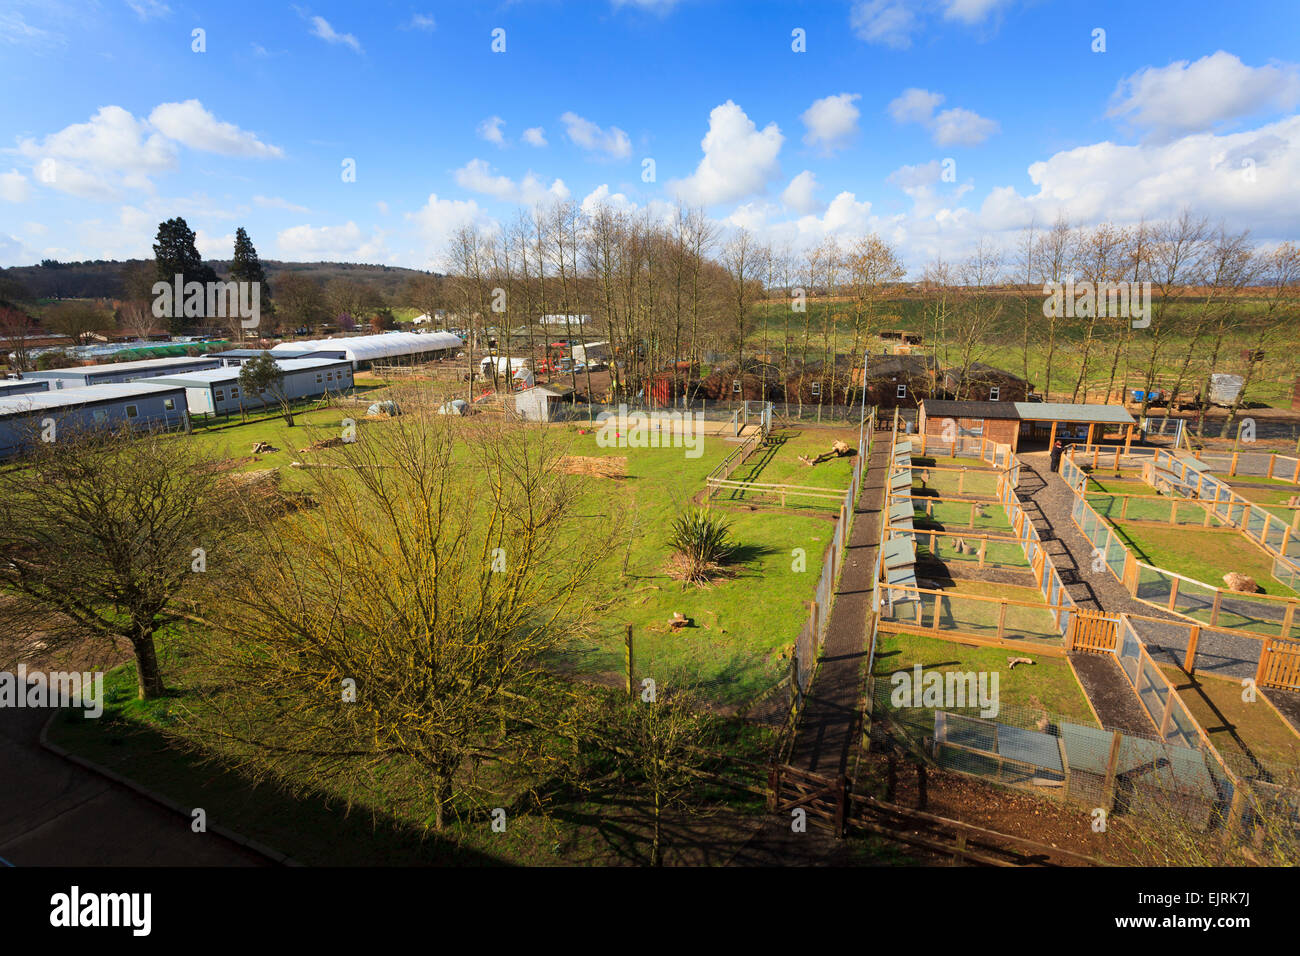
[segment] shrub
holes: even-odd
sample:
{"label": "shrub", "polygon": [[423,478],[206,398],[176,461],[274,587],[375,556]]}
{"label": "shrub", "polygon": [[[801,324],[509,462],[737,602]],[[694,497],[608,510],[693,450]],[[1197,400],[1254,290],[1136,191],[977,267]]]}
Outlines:
{"label": "shrub", "polygon": [[678,560],[680,575],[684,580],[695,583],[706,583],[709,578],[734,551],[729,522],[706,509],[692,509],[677,516],[671,527],[668,542]]}

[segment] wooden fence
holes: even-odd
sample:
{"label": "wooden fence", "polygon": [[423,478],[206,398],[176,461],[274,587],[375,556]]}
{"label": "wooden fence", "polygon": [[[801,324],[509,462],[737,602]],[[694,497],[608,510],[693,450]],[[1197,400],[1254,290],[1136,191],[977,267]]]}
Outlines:
{"label": "wooden fence", "polygon": [[1068,651],[1100,653],[1115,653],[1117,638],[1117,620],[1102,613],[1079,609],[1072,619],[1066,638],[1066,647]]}

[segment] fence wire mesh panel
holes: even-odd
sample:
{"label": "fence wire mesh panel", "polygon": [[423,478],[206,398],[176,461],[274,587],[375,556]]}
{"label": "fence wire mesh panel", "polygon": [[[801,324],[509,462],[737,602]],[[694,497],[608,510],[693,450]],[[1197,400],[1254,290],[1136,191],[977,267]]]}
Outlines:
{"label": "fence wire mesh panel", "polygon": [[1227,819],[1234,792],[1233,783],[1203,748],[1169,740],[1101,728],[1097,724],[1036,710],[1002,704],[993,715],[977,706],[912,706],[890,678],[873,678],[867,683],[871,731],[875,745],[898,745],[942,768],[1087,807],[1161,816],[1175,813],[1199,830],[1218,829]]}

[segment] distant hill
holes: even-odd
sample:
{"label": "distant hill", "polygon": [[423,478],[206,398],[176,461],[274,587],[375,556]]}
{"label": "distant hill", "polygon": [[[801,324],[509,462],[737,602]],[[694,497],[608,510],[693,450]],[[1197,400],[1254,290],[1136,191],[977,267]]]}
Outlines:
{"label": "distant hill", "polygon": [[[141,260],[112,261],[56,262],[48,261],[40,265],[0,268],[0,286],[6,285],[5,279],[19,284],[28,297],[38,299],[61,298],[121,298],[123,294],[123,272],[133,264],[138,264]],[[263,265],[273,290],[277,276],[289,272],[313,278],[323,284],[332,279],[343,277],[364,281],[389,298],[414,276],[426,274],[418,270],[390,266],[331,262],[285,262],[263,259]],[[223,278],[229,273],[230,260],[208,260],[208,264]]]}

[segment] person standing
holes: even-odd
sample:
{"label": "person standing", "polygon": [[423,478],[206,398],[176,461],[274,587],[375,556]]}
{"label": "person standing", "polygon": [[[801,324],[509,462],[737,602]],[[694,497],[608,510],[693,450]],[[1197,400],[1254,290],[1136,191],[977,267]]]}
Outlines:
{"label": "person standing", "polygon": [[1064,449],[1061,441],[1057,440],[1052,447],[1050,456],[1051,470],[1055,472],[1059,471],[1060,462]]}

